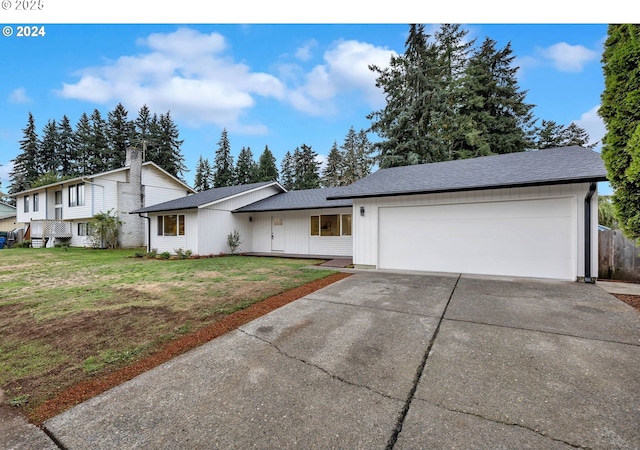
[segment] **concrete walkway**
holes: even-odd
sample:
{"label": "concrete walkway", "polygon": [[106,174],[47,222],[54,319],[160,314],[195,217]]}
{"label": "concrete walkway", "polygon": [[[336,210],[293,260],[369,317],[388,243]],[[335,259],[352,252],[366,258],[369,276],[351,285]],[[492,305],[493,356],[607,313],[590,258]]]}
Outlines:
{"label": "concrete walkway", "polygon": [[581,283],[444,275],[436,276],[364,271],[300,299],[45,422],[46,429],[66,449],[261,448],[350,449],[481,448],[640,448],[640,313],[596,286]]}

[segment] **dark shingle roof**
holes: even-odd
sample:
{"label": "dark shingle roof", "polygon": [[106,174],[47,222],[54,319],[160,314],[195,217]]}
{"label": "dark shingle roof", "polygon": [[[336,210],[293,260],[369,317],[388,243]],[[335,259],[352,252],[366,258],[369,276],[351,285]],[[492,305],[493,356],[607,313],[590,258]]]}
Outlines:
{"label": "dark shingle roof", "polygon": [[345,187],[338,188],[326,188],[305,190],[291,191],[273,196],[247,206],[238,209],[234,212],[250,212],[273,211],[315,209],[338,207],[351,207],[353,202],[349,199],[335,200],[327,200],[327,196],[339,194]]}
{"label": "dark shingle roof", "polygon": [[594,151],[577,146],[558,148],[427,164],[382,169],[346,187],[338,193],[328,196],[329,199],[361,198],[410,194],[444,192],[553,184],[561,184],[577,182],[606,181],[606,170],[600,154]]}
{"label": "dark shingle roof", "polygon": [[281,187],[278,183],[272,181],[270,182],[265,182],[227,187],[216,188],[205,191],[147,207],[130,212],[133,213],[142,213],[166,211],[192,209],[205,205],[239,194],[258,188],[270,185]]}

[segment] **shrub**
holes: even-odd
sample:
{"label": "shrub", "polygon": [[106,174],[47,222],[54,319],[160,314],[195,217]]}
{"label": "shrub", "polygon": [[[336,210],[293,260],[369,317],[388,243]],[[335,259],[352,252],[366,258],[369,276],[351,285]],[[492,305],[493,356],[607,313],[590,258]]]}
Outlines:
{"label": "shrub", "polygon": [[172,255],[168,252],[166,251],[162,253],[161,252],[160,256],[162,259],[166,259],[168,260],[171,256]]}
{"label": "shrub", "polygon": [[93,247],[96,248],[116,248],[118,244],[118,237],[120,228],[123,223],[112,209],[107,212],[101,212],[95,215],[89,224],[88,231],[88,235]]}
{"label": "shrub", "polygon": [[15,247],[20,248],[30,248],[31,246],[31,240],[23,240],[15,245]]}
{"label": "shrub", "polygon": [[235,230],[227,236],[227,243],[229,247],[230,251],[232,255],[235,255],[238,249],[242,243],[240,233],[236,230]]}
{"label": "shrub", "polygon": [[192,253],[192,251],[191,250],[187,250],[185,251],[181,248],[177,248],[179,249],[174,249],[174,251],[179,259],[186,259],[190,257]]}
{"label": "shrub", "polygon": [[155,259],[157,255],[157,249],[153,248],[150,252],[147,253],[147,257],[150,258]]}

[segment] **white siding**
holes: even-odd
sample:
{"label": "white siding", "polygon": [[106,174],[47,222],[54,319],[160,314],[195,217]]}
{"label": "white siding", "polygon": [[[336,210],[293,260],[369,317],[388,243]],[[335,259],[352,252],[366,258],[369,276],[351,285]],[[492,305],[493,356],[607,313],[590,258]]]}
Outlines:
{"label": "white siding", "polygon": [[352,208],[338,208],[336,209],[320,209],[312,210],[263,212],[253,214],[253,246],[251,252],[271,252],[271,217],[276,216],[283,218],[285,238],[284,251],[276,253],[345,256],[352,256],[353,242],[352,236],[327,237],[310,236],[310,216],[315,215],[340,214],[352,214]]}
{"label": "white siding", "polygon": [[[426,205],[483,202],[506,200],[529,199],[539,199],[559,197],[572,197],[575,208],[576,221],[575,246],[577,253],[575,260],[577,265],[576,272],[578,277],[584,276],[584,199],[589,187],[589,182],[563,185],[511,188],[477,191],[471,191],[452,193],[428,194],[362,199],[354,199],[353,233],[354,237],[354,264],[359,265],[377,267],[379,262],[378,245],[378,240],[390,238],[386,236],[378,236],[379,212],[380,207],[393,206]],[[592,276],[597,275],[597,195],[592,200]],[[363,206],[365,210],[364,217],[360,216],[359,210]]]}
{"label": "white siding", "polygon": [[168,252],[175,255],[175,249],[191,250],[193,254],[198,254],[194,249],[197,243],[198,235],[197,214],[195,210],[189,210],[185,211],[169,211],[163,212],[159,215],[185,215],[185,236],[158,236],[157,229],[158,224],[157,219],[159,214],[150,214],[151,240],[150,247],[159,253]]}
{"label": "white siding", "polygon": [[181,184],[174,179],[161,172],[153,166],[147,165],[142,167],[142,183],[144,187],[144,207],[150,206],[183,197],[187,195],[187,189]]}

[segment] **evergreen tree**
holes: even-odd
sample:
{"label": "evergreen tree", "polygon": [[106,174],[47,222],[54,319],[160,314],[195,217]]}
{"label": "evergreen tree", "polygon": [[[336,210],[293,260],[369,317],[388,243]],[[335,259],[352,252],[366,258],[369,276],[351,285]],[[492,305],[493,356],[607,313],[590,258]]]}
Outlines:
{"label": "evergreen tree", "polygon": [[279,180],[278,179],[279,175],[276,163],[276,159],[272,153],[266,145],[265,148],[259,159],[257,174],[257,182],[275,181]]}
{"label": "evergreen tree", "polygon": [[91,127],[91,131],[89,152],[89,156],[91,163],[93,173],[98,173],[110,170],[109,159],[110,159],[107,132],[107,124],[98,109],[94,109],[94,110],[90,117]]}
{"label": "evergreen tree", "polygon": [[567,146],[576,145],[591,149],[595,148],[597,142],[589,144],[590,138],[588,133],[582,128],[573,122],[563,130],[563,146]]}
{"label": "evergreen tree", "polygon": [[313,151],[311,147],[303,143],[300,148],[295,149],[293,156],[295,179],[293,185],[293,189],[298,190],[311,189],[320,188],[320,173],[319,175],[320,164],[316,159],[317,153]]}
{"label": "evergreen tree", "polygon": [[234,166],[227,130],[223,129],[220,140],[217,142],[218,148],[216,151],[213,165],[214,179],[214,187],[221,187],[232,186],[234,181]]}
{"label": "evergreen tree", "polygon": [[[132,144],[134,147],[143,149],[143,160],[147,160],[146,150],[148,146],[153,145],[150,141],[152,136],[152,126],[157,129],[157,116],[153,115],[153,120],[149,109],[145,103],[140,109],[137,117],[133,122],[133,133]],[[153,121],[155,125],[151,125]]]}
{"label": "evergreen tree", "polygon": [[250,147],[243,147],[238,156],[238,158],[234,172],[234,184],[239,185],[250,184],[257,181],[257,171],[258,167],[253,158],[253,155]]}
{"label": "evergreen tree", "polygon": [[9,192],[13,194],[30,188],[32,183],[40,176],[38,169],[38,159],[40,148],[40,140],[36,130],[34,117],[30,111],[28,118],[28,122],[26,126],[23,130],[23,138],[19,141],[20,147],[20,152],[16,158],[12,160],[13,168],[10,173],[11,185]]}
{"label": "evergreen tree", "polygon": [[74,133],[68,117],[64,115],[60,123],[59,128],[58,152],[60,160],[60,171],[62,177],[69,177],[75,174],[74,169],[74,165],[77,159],[77,150],[75,146]]}
{"label": "evergreen tree", "polygon": [[107,136],[109,147],[107,163],[108,170],[116,169],[124,166],[126,157],[126,150],[132,145],[132,141],[134,137],[134,124],[127,119],[128,112],[120,102],[114,109],[114,110],[108,113]]}
{"label": "evergreen tree", "polygon": [[92,154],[93,150],[92,143],[92,132],[90,119],[86,113],[83,112],[76,126],[73,138],[73,146],[76,153],[76,158],[72,170],[73,174],[82,176],[94,173],[95,169]]}
{"label": "evergreen tree", "polygon": [[439,57],[437,46],[430,42],[423,25],[411,24],[404,54],[391,58],[389,67],[383,70],[374,65],[370,66],[371,70],[379,74],[375,85],[384,89],[387,103],[384,109],[372,113],[367,116],[372,122],[370,130],[377,133],[382,139],[374,145],[379,152],[379,164],[382,168],[447,160],[449,150],[442,135],[443,119],[447,115],[446,92],[444,82],[442,62]]}
{"label": "evergreen tree", "polygon": [[59,152],[59,133],[58,126],[55,119],[49,121],[43,130],[43,136],[38,155],[38,171],[41,175],[43,174],[52,172],[57,174],[60,170],[62,161]]}
{"label": "evergreen tree", "polygon": [[609,26],[602,59],[605,82],[605,88],[601,97],[601,106],[599,112],[606,126],[606,134],[603,140],[602,155],[607,171],[609,180],[614,190],[612,198],[619,225],[625,235],[631,239],[640,239],[640,78],[640,24],[616,24]]}
{"label": "evergreen tree", "polygon": [[460,149],[459,156],[463,158],[526,151],[534,146],[532,141],[533,127],[532,105],[525,102],[526,92],[519,89],[516,77],[517,67],[512,66],[514,58],[510,42],[501,50],[496,50],[496,42],[488,37],[469,60],[464,80],[464,96],[466,100],[459,112],[466,122],[465,131],[462,141],[455,146]]}
{"label": "evergreen tree", "polygon": [[366,131],[361,129],[357,134],[352,126],[346,136],[343,145],[341,146],[343,163],[341,185],[348,185],[366,176],[370,173],[373,166],[373,159],[371,155],[373,151],[373,147],[368,138]]}
{"label": "evergreen tree", "polygon": [[558,124],[554,121],[541,120],[541,126],[535,128],[535,143],[534,147],[537,149],[543,149],[561,147],[564,140],[563,135],[565,128],[560,124]]}
{"label": "evergreen tree", "polygon": [[288,150],[284,156],[281,162],[281,169],[280,173],[281,177],[281,184],[285,189],[289,191],[294,189],[295,180],[296,176],[294,158],[292,154]]}
{"label": "evergreen tree", "polygon": [[165,114],[161,114],[158,118],[155,114],[149,124],[149,143],[143,138],[143,149],[146,145],[147,152],[146,159],[155,163],[170,174],[180,179],[183,179],[183,173],[187,170],[184,164],[184,158],[181,152],[181,147],[184,141],[179,139],[179,131],[172,119],[169,111]]}
{"label": "evergreen tree", "polygon": [[213,186],[212,179],[213,177],[210,165],[208,159],[204,158],[200,155],[196,168],[196,171],[194,181],[194,189],[199,192],[205,191],[211,189]]}
{"label": "evergreen tree", "polygon": [[328,155],[326,165],[322,173],[322,187],[337,187],[343,185],[342,181],[344,168],[343,155],[338,147],[335,140]]}

